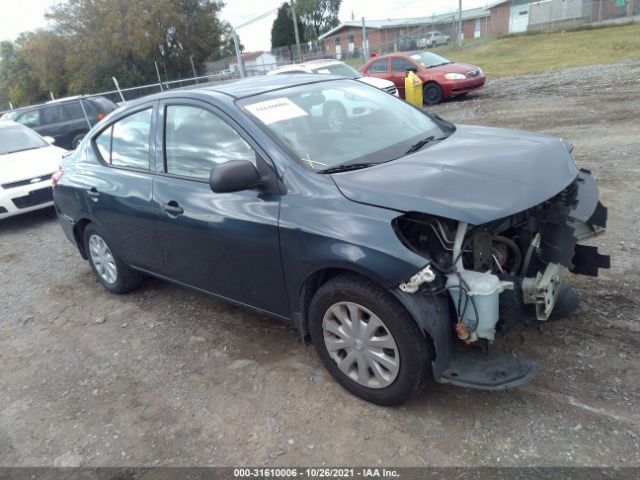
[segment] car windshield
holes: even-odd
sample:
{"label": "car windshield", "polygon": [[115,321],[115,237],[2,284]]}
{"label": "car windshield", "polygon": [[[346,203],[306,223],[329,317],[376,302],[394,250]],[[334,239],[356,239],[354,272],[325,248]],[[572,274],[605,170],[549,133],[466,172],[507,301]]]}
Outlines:
{"label": "car windshield", "polygon": [[48,146],[48,144],[43,138],[28,128],[18,125],[2,125],[0,128],[0,155],[1,155]]}
{"label": "car windshield", "polygon": [[406,155],[408,150],[419,141],[428,137],[441,138],[451,133],[447,126],[401,100],[380,90],[353,80],[336,80],[302,85],[254,96],[240,101],[238,105],[262,123],[270,133],[289,149],[301,164],[315,171],[330,169],[339,166],[383,163]]}
{"label": "car windshield", "polygon": [[13,111],[11,112],[7,112],[0,116],[0,120],[14,120],[18,113],[17,111]]}
{"label": "car windshield", "polygon": [[411,55],[410,57],[422,66],[426,68],[429,68],[441,65],[452,63],[451,61],[441,56],[434,53],[428,52],[422,52],[415,54]]}
{"label": "car windshield", "polygon": [[346,64],[342,63],[338,63],[336,64],[332,64],[311,69],[314,73],[325,74],[332,74],[342,76],[349,78],[361,78],[363,75],[359,71],[352,67]]}

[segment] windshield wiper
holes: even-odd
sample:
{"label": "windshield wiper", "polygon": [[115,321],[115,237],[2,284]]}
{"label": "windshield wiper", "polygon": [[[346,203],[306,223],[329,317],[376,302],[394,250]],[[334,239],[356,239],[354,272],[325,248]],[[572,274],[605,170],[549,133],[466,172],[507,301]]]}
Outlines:
{"label": "windshield wiper", "polygon": [[428,67],[426,68],[432,68],[441,66],[446,65],[453,63],[454,62],[448,61],[450,62],[444,62],[439,64],[431,65]]}
{"label": "windshield wiper", "polygon": [[430,143],[437,142],[445,139],[447,137],[441,137],[437,138],[434,136],[429,136],[414,143],[405,153],[405,155],[407,155],[413,153],[417,151],[426,145]]}
{"label": "windshield wiper", "polygon": [[375,165],[375,163],[356,163],[348,164],[349,163],[327,168],[319,171],[316,173],[323,174],[329,174],[342,172],[361,169],[366,168],[372,165]]}

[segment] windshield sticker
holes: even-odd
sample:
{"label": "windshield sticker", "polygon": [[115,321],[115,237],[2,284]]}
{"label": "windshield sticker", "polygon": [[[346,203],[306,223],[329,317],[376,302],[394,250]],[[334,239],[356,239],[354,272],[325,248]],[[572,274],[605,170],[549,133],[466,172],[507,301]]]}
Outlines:
{"label": "windshield sticker", "polygon": [[327,69],[320,69],[316,71],[318,72],[316,73],[323,74],[331,74],[331,72]]}
{"label": "windshield sticker", "polygon": [[244,106],[246,109],[261,121],[267,125],[281,121],[309,115],[304,110],[287,98],[283,97]]}

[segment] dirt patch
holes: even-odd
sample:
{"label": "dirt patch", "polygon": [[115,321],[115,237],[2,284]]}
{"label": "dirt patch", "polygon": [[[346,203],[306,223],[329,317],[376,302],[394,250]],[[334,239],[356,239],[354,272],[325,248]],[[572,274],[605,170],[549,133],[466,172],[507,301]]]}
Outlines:
{"label": "dirt patch", "polygon": [[571,279],[584,301],[573,318],[509,337],[501,346],[538,361],[538,375],[527,387],[503,392],[480,392],[437,384],[405,407],[389,409],[369,405],[346,393],[325,373],[312,349],[302,345],[292,327],[166,283],[150,279],[141,289],[124,296],[110,295],[99,286],[87,265],[66,239],[49,210],[0,222],[0,436],[0,465],[324,465],[640,465],[640,205],[637,201],[640,185],[640,82],[640,61],[607,66],[577,68],[555,73],[490,80],[484,90],[432,110],[456,122],[526,129],[558,135],[574,142],[576,163],[595,173],[611,215],[608,234],[592,241],[612,256],[612,269],[596,279]]}

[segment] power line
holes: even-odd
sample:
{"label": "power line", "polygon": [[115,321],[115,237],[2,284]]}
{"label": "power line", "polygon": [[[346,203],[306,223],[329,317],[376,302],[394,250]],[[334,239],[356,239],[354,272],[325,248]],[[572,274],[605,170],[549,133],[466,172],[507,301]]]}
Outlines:
{"label": "power line", "polygon": [[265,18],[275,13],[277,13],[278,9],[279,8],[275,8],[254,18],[239,25],[234,27],[235,30],[239,29],[256,22]]}

